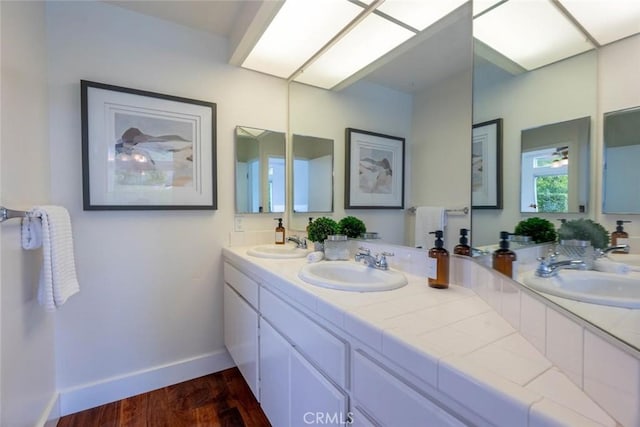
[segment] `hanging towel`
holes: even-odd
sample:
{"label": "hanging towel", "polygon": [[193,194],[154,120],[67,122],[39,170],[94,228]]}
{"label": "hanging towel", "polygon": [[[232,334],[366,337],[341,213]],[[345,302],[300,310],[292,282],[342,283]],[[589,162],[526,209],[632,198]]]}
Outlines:
{"label": "hanging towel", "polygon": [[48,311],[53,311],[61,306],[71,296],[79,291],[79,286],[76,275],[71,226],[69,214],[65,208],[57,206],[38,206],[29,211],[29,216],[40,219],[42,230],[43,263],[41,271],[38,293],[38,301]]}
{"label": "hanging towel", "polygon": [[30,214],[28,212],[27,216],[22,219],[21,237],[22,245],[23,249],[28,250],[33,250],[38,248],[42,246],[42,230],[41,221],[39,218],[35,218]]}
{"label": "hanging towel", "polygon": [[436,238],[430,239],[428,233],[437,230],[444,230],[446,223],[446,212],[444,207],[439,207],[421,206],[416,208],[415,219],[415,246],[427,249],[431,248]]}

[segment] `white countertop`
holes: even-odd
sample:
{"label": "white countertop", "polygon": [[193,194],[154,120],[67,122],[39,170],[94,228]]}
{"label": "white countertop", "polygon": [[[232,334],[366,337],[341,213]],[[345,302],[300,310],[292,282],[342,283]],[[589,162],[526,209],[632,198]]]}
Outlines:
{"label": "white countertop", "polygon": [[425,278],[406,273],[409,285],[392,291],[358,293],[327,289],[308,284],[297,277],[298,270],[307,263],[306,259],[262,259],[247,255],[248,246],[223,249],[223,256],[237,266],[265,279],[268,285],[345,332],[352,335],[414,374],[426,383],[496,425],[515,426],[573,425],[578,426],[600,425],[615,426],[616,422],[612,419],[488,304],[470,289],[454,284],[444,291],[427,287]]}

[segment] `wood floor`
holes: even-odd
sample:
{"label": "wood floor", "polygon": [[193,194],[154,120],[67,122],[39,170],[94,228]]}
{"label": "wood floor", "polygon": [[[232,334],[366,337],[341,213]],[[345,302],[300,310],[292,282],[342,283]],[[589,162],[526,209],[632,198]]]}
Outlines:
{"label": "wood floor", "polygon": [[174,385],[60,418],[57,427],[207,427],[214,426],[237,427],[252,427],[271,426],[246,383],[236,367],[217,373]]}

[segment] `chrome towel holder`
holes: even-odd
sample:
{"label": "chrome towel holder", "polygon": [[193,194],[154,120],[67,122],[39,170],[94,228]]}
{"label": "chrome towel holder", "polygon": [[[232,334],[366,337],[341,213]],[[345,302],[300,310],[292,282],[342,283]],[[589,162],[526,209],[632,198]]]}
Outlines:
{"label": "chrome towel holder", "polygon": [[27,216],[27,212],[23,211],[8,209],[2,206],[0,206],[0,223],[13,218],[22,218]]}

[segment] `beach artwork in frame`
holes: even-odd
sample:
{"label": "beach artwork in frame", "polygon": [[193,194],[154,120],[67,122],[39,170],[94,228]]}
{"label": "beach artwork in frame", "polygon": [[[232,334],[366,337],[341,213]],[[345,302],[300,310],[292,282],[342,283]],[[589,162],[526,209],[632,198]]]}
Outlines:
{"label": "beach artwork in frame", "polygon": [[351,128],[346,128],[345,209],[404,209],[404,158],[405,138],[393,136]]}
{"label": "beach artwork in frame", "polygon": [[502,209],[502,118],[473,125],[472,142],[472,209]]}
{"label": "beach artwork in frame", "polygon": [[216,104],[208,102],[82,80],[81,85],[83,183],[83,210],[166,210],[195,209],[210,210],[217,209],[216,172]]}

